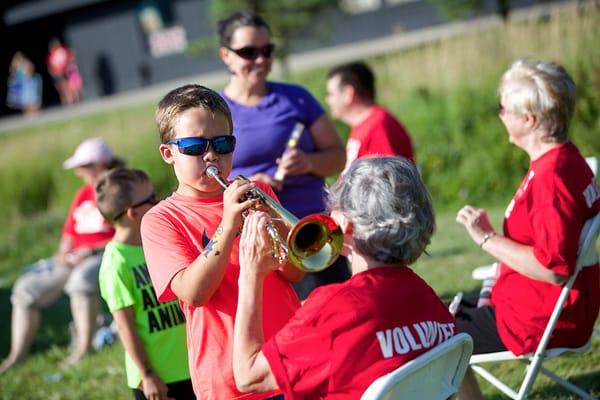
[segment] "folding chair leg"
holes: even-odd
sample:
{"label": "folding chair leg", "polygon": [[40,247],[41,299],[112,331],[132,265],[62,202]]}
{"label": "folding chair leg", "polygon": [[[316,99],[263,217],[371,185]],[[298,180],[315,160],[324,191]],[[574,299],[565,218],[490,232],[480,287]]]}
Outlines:
{"label": "folding chair leg", "polygon": [[481,366],[472,364],[471,367],[474,371],[505,394],[511,398],[515,400],[518,398],[518,394],[512,389],[504,383],[498,379]]}
{"label": "folding chair leg", "polygon": [[535,355],[533,361],[527,366],[525,376],[518,393],[518,399],[525,399],[527,395],[531,389],[539,372],[542,367],[543,358],[539,356]]}
{"label": "folding chair leg", "polygon": [[577,386],[563,379],[549,370],[541,366],[540,371],[542,373],[566,389],[586,400],[599,400]]}

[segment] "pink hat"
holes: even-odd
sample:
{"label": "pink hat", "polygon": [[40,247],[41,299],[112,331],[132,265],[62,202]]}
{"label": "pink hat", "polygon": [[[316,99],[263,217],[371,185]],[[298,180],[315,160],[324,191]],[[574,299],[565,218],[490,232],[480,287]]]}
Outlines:
{"label": "pink hat", "polygon": [[108,163],[114,159],[114,156],[111,150],[102,138],[92,138],[84,140],[78,147],[73,155],[62,164],[65,169],[70,169],[80,167],[87,164],[104,163]]}

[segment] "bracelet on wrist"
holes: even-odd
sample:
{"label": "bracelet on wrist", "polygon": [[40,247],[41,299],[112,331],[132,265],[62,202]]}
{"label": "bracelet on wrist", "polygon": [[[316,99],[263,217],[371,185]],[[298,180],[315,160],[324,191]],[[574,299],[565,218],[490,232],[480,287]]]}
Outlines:
{"label": "bracelet on wrist", "polygon": [[483,245],[490,239],[495,236],[496,236],[496,232],[492,232],[486,233],[483,238],[479,244],[480,248],[483,248]]}
{"label": "bracelet on wrist", "polygon": [[143,377],[147,377],[148,376],[154,372],[152,368],[150,367],[149,367],[145,369],[143,373]]}

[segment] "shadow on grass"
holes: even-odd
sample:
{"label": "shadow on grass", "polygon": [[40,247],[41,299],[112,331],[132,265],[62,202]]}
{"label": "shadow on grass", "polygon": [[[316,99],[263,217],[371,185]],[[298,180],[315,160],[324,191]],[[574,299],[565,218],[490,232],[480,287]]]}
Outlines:
{"label": "shadow on grass", "polygon": [[[51,306],[42,310],[42,319],[40,329],[36,335],[32,346],[31,353],[41,352],[47,350],[53,345],[64,346],[68,345],[70,340],[69,323],[71,320],[71,315],[68,297],[64,294]],[[0,314],[5,322],[0,327],[0,359],[2,359],[8,354],[10,349],[11,309],[10,298],[11,288],[3,287],[0,290]]]}
{"label": "shadow on grass", "polygon": [[[579,397],[573,394],[552,381],[544,375],[540,374],[535,381],[534,388],[528,397],[535,399],[544,399],[569,398],[578,399]],[[569,377],[568,381],[573,384],[592,394],[597,396],[600,392],[600,369],[594,371]],[[494,388],[494,393],[491,395],[485,398],[489,400],[506,400],[507,397]],[[518,390],[517,387],[512,389]],[[543,384],[542,388],[539,387]]]}

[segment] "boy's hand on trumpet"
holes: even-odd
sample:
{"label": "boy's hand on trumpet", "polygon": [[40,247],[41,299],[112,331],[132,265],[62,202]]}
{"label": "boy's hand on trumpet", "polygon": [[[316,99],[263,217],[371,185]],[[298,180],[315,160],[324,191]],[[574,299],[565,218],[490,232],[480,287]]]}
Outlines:
{"label": "boy's hand on trumpet", "polygon": [[247,181],[238,180],[236,179],[230,183],[228,187],[225,190],[223,196],[223,211],[222,224],[225,229],[231,229],[237,232],[240,230],[243,222],[243,213],[259,201],[255,199],[246,199],[246,193],[250,190],[255,187],[254,183]]}
{"label": "boy's hand on trumpet", "polygon": [[266,212],[256,211],[249,214],[245,219],[240,241],[239,253],[240,267],[240,273],[253,276],[264,277],[270,272],[278,268],[279,264],[273,254],[273,242],[267,231],[267,224],[272,220]]}

